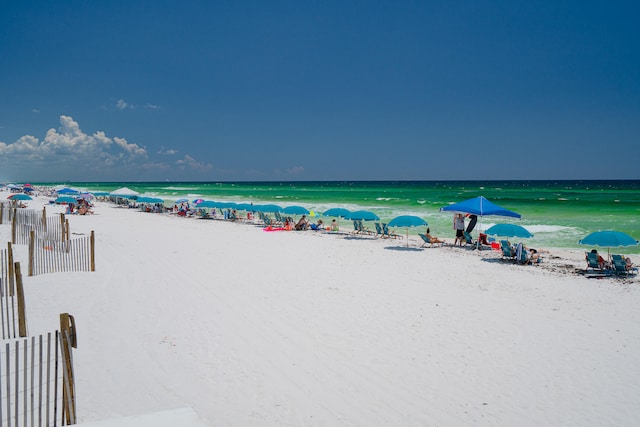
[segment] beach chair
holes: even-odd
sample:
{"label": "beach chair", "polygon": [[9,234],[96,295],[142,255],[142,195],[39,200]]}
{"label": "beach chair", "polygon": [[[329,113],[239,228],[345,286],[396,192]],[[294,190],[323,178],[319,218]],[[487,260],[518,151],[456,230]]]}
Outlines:
{"label": "beach chair", "polygon": [[359,227],[358,221],[357,220],[353,220],[353,224],[354,230],[350,233],[353,234],[358,234],[360,232]]}
{"label": "beach chair", "polygon": [[599,259],[599,254],[596,252],[586,252],[587,269],[598,270],[603,270],[603,269],[600,264]]}
{"label": "beach chair", "polygon": [[431,239],[425,234],[418,233],[419,237],[423,240],[423,245],[422,243],[421,247],[425,247],[426,244],[430,244],[430,248],[431,247],[434,245],[438,245],[443,246],[445,242],[441,242],[435,241],[432,239]]}
{"label": "beach chair", "polygon": [[365,227],[364,226],[363,221],[359,220],[357,221],[358,225],[358,231],[360,234],[364,234],[371,235],[375,233]]}
{"label": "beach chair", "polygon": [[404,237],[403,236],[393,233],[390,231],[387,224],[383,223],[382,226],[383,233],[383,237],[388,238],[392,238],[396,239],[398,238],[402,239]]}
{"label": "beach chair", "polygon": [[527,264],[530,262],[526,251],[523,244],[522,243],[518,243],[516,249],[516,254],[515,258],[517,263],[522,264]]}
{"label": "beach chair", "polygon": [[515,260],[516,252],[512,245],[511,245],[509,241],[505,240],[501,240],[500,242],[502,253],[502,258],[505,259]]}
{"label": "beach chair", "polygon": [[634,275],[638,273],[638,268],[627,264],[626,259],[621,255],[612,255],[613,271],[616,275]]}
{"label": "beach chair", "polygon": [[465,241],[465,246],[466,244],[470,244],[472,245],[476,248],[479,248],[479,243],[478,241],[474,241],[473,238],[469,232],[465,231],[464,230],[463,234]]}
{"label": "beach chair", "polygon": [[382,228],[380,224],[380,223],[375,222],[377,223],[373,224],[375,225],[376,232],[375,236],[378,237],[384,237]]}

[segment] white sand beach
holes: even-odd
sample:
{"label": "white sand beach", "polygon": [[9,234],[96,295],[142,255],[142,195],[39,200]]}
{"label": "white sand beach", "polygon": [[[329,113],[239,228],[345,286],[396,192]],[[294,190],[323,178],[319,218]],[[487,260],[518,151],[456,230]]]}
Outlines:
{"label": "white sand beach", "polygon": [[[72,236],[96,233],[96,272],[47,274],[24,278],[29,331],[33,335],[57,328],[59,312],[70,312],[76,319],[79,346],[73,355],[77,378],[77,412],[80,423],[189,407],[209,426],[455,426],[478,425],[509,426],[634,426],[640,424],[640,280],[589,279],[573,272],[585,267],[584,252],[550,249],[544,262],[536,266],[521,266],[499,261],[500,253],[447,246],[421,249],[416,238],[407,249],[405,240],[362,238],[316,232],[266,232],[258,225],[145,213],[97,201],[94,215],[68,215]],[[10,226],[0,224],[0,240],[10,241]],[[26,246],[16,245],[17,260],[26,262]],[[42,196],[28,205],[37,210],[49,200]],[[450,244],[453,236],[441,236]]]}

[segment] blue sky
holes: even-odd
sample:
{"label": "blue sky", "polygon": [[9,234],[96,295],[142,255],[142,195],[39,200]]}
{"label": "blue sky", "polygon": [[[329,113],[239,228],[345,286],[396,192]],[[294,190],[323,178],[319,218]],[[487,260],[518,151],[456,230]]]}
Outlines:
{"label": "blue sky", "polygon": [[448,1],[126,1],[29,1],[4,3],[0,17],[0,181],[121,181],[376,180],[537,179],[640,179],[640,7],[637,2],[553,1]]}

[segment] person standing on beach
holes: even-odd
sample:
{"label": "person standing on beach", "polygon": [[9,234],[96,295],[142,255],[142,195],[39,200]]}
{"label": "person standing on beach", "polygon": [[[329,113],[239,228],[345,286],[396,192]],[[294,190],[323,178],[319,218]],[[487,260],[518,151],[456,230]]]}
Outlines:
{"label": "person standing on beach", "polygon": [[462,245],[464,237],[464,230],[465,226],[464,217],[461,213],[458,213],[454,215],[454,228],[456,231],[456,236],[454,241],[454,245],[459,242],[460,246]]}

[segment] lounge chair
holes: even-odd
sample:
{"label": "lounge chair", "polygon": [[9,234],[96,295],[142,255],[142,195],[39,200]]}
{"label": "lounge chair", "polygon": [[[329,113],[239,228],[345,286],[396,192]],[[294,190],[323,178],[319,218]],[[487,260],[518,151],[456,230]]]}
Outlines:
{"label": "lounge chair", "polygon": [[520,264],[528,264],[532,262],[529,256],[528,252],[522,243],[518,243],[517,247],[516,248],[516,262]]}
{"label": "lounge chair", "polygon": [[586,252],[587,268],[588,269],[603,271],[605,269],[601,265],[599,261],[599,254],[596,252]]}
{"label": "lounge chair", "polygon": [[381,225],[381,224],[376,222],[374,225],[375,225],[376,233],[376,237],[384,237],[383,232]]}
{"label": "lounge chair", "polygon": [[430,244],[430,247],[437,245],[443,246],[445,241],[441,241],[433,238],[430,238],[425,234],[418,233],[419,237],[423,240],[423,245],[422,243],[421,247],[425,247],[425,245]]}
{"label": "lounge chair", "polygon": [[389,238],[393,238],[397,239],[398,238],[402,239],[403,236],[393,233],[390,231],[387,224],[383,223],[382,226],[383,233],[383,237]]}
{"label": "lounge chair", "polygon": [[616,275],[634,275],[638,273],[638,268],[627,264],[626,259],[621,255],[612,255],[613,271]]}
{"label": "lounge chair", "polygon": [[360,234],[364,234],[371,235],[376,234],[367,228],[365,227],[364,226],[363,221],[359,220],[357,221],[358,225],[358,231]]}
{"label": "lounge chair", "polygon": [[511,245],[509,241],[505,240],[500,241],[502,253],[502,258],[510,259],[511,260],[515,260],[516,254],[516,252],[512,245]]}
{"label": "lounge chair", "polygon": [[465,240],[465,244],[469,244],[476,245],[477,243],[478,242],[474,242],[473,238],[469,232],[465,231],[463,231],[463,235]]}

